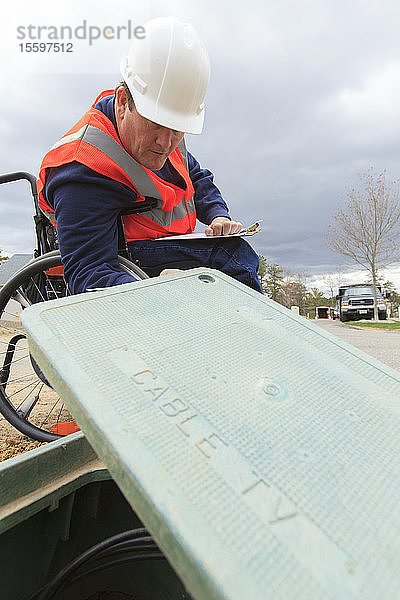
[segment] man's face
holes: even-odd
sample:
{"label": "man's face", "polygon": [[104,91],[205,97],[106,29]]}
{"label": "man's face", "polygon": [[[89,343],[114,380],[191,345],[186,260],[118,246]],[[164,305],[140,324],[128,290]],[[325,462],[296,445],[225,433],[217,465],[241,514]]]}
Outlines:
{"label": "man's face", "polygon": [[157,124],[141,116],[137,111],[135,107],[129,110],[126,91],[120,88],[117,92],[115,108],[118,131],[122,142],[127,152],[143,166],[152,170],[158,170],[163,167],[168,157],[182,140],[184,134],[182,133]]}

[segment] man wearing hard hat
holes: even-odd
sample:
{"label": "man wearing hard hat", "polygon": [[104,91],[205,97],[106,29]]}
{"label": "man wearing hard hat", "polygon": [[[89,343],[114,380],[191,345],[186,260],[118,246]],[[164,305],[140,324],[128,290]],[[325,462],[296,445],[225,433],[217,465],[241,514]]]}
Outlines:
{"label": "man wearing hard hat", "polygon": [[[38,180],[39,203],[42,210],[57,227],[59,244],[66,278],[73,293],[130,282],[134,277],[120,271],[117,255],[117,221],[120,211],[149,196],[158,202],[150,211],[123,216],[125,235],[133,258],[138,261],[143,270],[157,274],[166,268],[195,261],[199,265],[218,269],[261,292],[257,275],[258,256],[241,237],[212,239],[215,235],[237,233],[242,224],[230,219],[227,206],[213,180],[212,172],[201,168],[197,161],[185,148],[184,133],[201,134],[204,117],[204,100],[210,73],[208,57],[193,27],[172,17],[151,20],[145,25],[146,37],[133,42],[128,56],[121,62],[122,83],[114,90],[106,90],[99,95],[90,109],[50,150],[43,159]],[[205,240],[174,240],[157,242],[157,238],[194,232],[196,218],[207,225]]]}

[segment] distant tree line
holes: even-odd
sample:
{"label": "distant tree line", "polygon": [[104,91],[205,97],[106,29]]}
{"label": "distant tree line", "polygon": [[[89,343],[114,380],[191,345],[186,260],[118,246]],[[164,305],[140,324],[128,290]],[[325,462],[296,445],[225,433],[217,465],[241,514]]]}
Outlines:
{"label": "distant tree line", "polygon": [[269,262],[264,256],[260,255],[260,259],[259,276],[263,291],[263,293],[273,300],[288,308],[295,306],[299,306],[300,314],[305,315],[315,316],[315,310],[316,306],[332,306],[333,302],[332,298],[327,298],[321,291],[316,288],[309,288],[308,283],[309,275],[304,272],[298,272],[287,269],[275,263]]}
{"label": "distant tree line", "polygon": [[[325,275],[323,279],[327,292],[323,292],[310,284],[310,276],[305,272],[298,272],[290,270],[267,260],[264,256],[260,255],[259,277],[264,294],[273,300],[286,307],[298,306],[302,316],[315,317],[315,310],[317,306],[335,307],[339,286],[351,283],[368,283],[368,281],[348,281],[344,272],[339,270]],[[389,281],[385,281],[381,278],[379,282],[384,293],[390,292],[390,302],[392,313],[400,307],[400,297],[393,283]]]}

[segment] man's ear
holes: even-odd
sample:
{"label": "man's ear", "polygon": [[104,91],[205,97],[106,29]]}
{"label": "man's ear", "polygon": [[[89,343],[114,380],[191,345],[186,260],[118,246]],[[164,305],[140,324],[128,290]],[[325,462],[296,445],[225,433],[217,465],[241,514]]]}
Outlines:
{"label": "man's ear", "polygon": [[121,87],[117,89],[116,94],[116,112],[119,119],[123,119],[125,114],[128,109],[129,111],[128,100],[128,95],[125,89]]}

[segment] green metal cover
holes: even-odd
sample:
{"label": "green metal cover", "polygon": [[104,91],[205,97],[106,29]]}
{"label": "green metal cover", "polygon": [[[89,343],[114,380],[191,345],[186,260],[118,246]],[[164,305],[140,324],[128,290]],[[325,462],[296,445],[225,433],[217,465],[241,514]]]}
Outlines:
{"label": "green metal cover", "polygon": [[31,351],[44,373],[65,400],[88,439],[195,599],[268,600],[400,598],[400,438],[399,434],[400,374],[220,272],[198,269],[34,306],[23,311],[22,321],[30,335]]}

